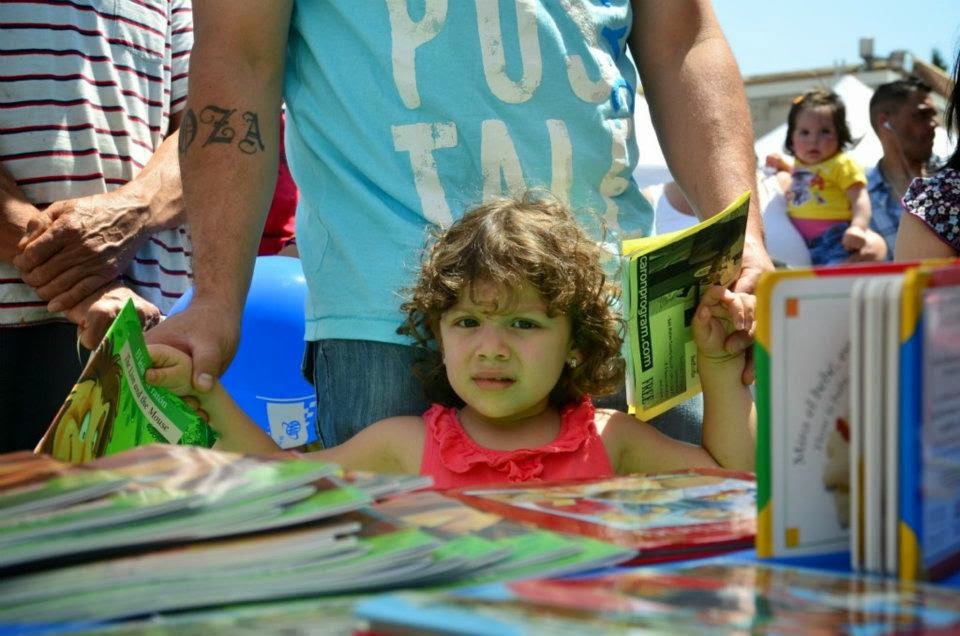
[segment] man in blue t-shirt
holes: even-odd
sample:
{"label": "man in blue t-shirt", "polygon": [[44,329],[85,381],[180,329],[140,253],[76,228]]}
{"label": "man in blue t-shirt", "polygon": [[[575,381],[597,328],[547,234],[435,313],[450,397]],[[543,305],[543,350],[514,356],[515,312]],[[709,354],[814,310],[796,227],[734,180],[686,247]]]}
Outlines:
{"label": "man in blue t-shirt", "polygon": [[[755,184],[750,118],[739,73],[708,1],[605,0],[601,2],[522,0],[513,3],[386,0],[382,2],[213,0],[195,6],[196,37],[181,162],[194,244],[196,293],[189,309],[151,331],[149,340],[176,345],[193,355],[197,390],[205,390],[233,356],[255,246],[275,176],[278,110],[282,97],[287,109],[286,151],[301,197],[297,212],[297,241],[308,286],[306,314],[307,365],[317,387],[319,431],[325,445],[338,444],[368,423],[389,416],[423,412],[425,403],[410,370],[412,347],[396,330],[401,321],[397,292],[410,282],[428,225],[446,225],[483,199],[536,186],[547,187],[582,212],[581,223],[598,237],[619,239],[649,234],[652,214],[631,176],[638,157],[631,116],[638,82],[641,78],[673,173],[700,215],[710,216]],[[770,268],[754,203],[739,289],[752,289],[761,270]]]}

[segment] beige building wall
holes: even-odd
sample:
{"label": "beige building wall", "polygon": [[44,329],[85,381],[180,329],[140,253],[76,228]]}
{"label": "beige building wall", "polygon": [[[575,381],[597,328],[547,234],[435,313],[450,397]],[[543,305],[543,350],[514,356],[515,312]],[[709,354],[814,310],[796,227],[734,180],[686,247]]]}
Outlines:
{"label": "beige building wall", "polygon": [[[793,99],[808,90],[815,88],[831,88],[843,75],[851,74],[871,88],[909,75],[908,71],[891,68],[882,61],[869,70],[862,65],[852,65],[743,77],[752,118],[754,135],[758,138],[785,122]],[[935,75],[923,78],[941,91],[950,80],[943,72],[917,59],[912,66],[916,70]],[[947,101],[943,95],[934,94],[934,101],[942,111]]]}

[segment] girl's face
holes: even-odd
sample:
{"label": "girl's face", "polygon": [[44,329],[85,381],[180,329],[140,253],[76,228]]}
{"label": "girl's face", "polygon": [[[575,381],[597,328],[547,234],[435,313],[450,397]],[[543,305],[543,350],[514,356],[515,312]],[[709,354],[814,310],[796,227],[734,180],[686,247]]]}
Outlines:
{"label": "girl's face", "polygon": [[517,307],[492,313],[493,302],[502,292],[492,285],[479,283],[476,289],[477,305],[470,301],[470,289],[465,289],[456,304],[442,315],[440,321],[440,338],[447,375],[452,388],[474,414],[492,423],[510,424],[543,412],[547,408],[549,394],[556,384],[571,353],[571,322],[567,315],[548,317],[546,304],[533,286],[527,283],[519,290]]}
{"label": "girl's face", "polygon": [[803,108],[797,115],[792,137],[794,156],[804,164],[815,164],[829,159],[839,151],[839,142],[830,107],[820,106],[811,108]]}

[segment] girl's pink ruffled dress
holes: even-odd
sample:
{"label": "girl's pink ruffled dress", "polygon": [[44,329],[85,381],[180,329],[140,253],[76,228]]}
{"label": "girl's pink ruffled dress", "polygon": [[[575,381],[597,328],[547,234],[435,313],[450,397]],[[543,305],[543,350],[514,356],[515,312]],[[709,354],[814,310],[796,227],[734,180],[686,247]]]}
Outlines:
{"label": "girl's pink ruffled dress", "polygon": [[423,414],[426,430],[420,474],[431,476],[437,489],[531,481],[548,481],[608,477],[613,475],[613,470],[594,421],[595,409],[589,397],[578,403],[561,409],[561,429],[553,442],[537,448],[502,451],[481,447],[468,435],[459,422],[457,409],[435,404]]}

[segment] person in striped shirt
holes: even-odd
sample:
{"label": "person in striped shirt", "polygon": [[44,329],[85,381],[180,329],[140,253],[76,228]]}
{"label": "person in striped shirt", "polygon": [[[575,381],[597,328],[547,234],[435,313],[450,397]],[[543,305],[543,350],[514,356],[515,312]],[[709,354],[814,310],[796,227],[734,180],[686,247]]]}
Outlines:
{"label": "person in striped shirt", "polygon": [[191,0],[11,0],[0,5],[0,208],[0,451],[34,447],[79,374],[83,363],[76,340],[92,349],[127,299],[132,299],[146,326],[155,323],[191,284],[191,247],[183,204],[176,147],[180,113],[186,101],[187,70],[193,38]]}

